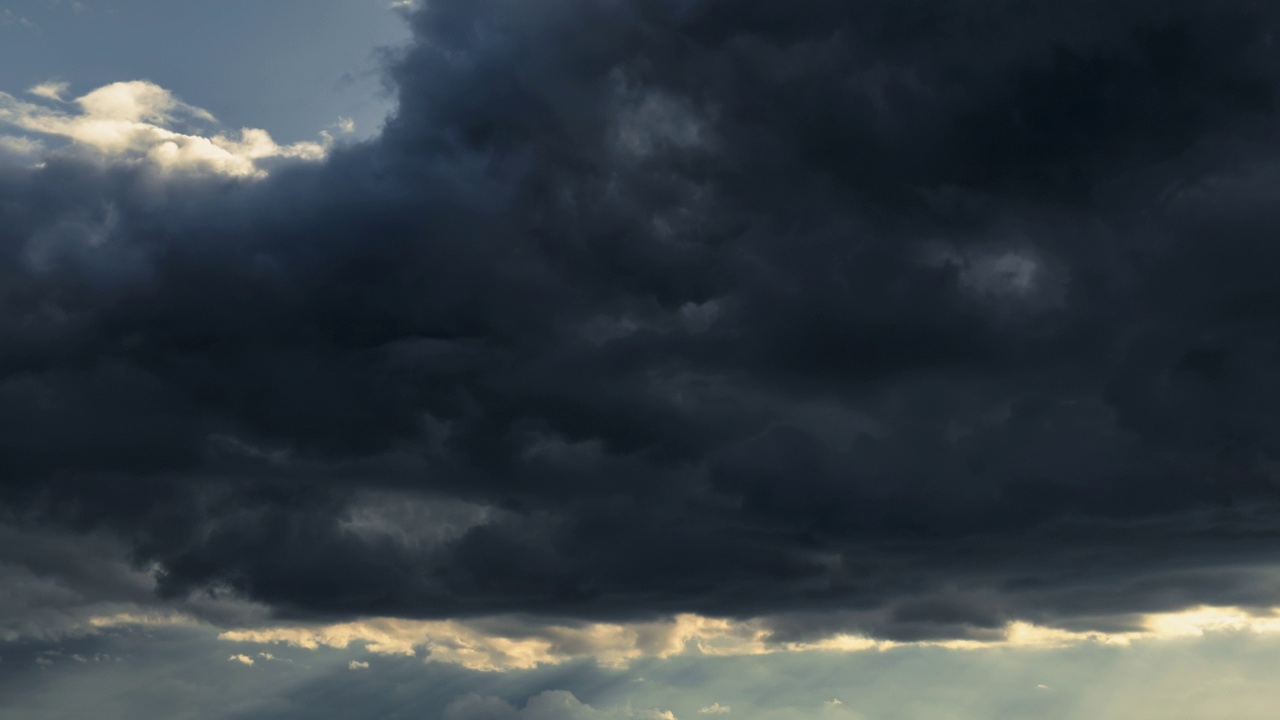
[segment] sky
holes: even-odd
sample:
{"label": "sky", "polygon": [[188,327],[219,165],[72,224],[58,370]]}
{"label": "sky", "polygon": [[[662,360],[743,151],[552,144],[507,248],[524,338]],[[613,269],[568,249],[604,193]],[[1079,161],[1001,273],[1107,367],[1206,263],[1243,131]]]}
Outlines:
{"label": "sky", "polygon": [[540,720],[1272,719],[1280,640],[1280,222],[1272,197],[1280,182],[1280,6],[1246,0],[975,1],[891,0],[503,0],[196,2],[0,0],[0,718]]}
{"label": "sky", "polygon": [[47,82],[65,82],[75,97],[117,81],[149,80],[188,100],[210,108],[225,127],[267,127],[274,135],[291,142],[312,139],[322,130],[345,117],[355,122],[361,138],[375,133],[394,101],[383,81],[382,67],[385,53],[403,45],[409,37],[405,23],[388,0],[227,0],[223,2],[132,0],[0,0],[0,88],[13,93]]}

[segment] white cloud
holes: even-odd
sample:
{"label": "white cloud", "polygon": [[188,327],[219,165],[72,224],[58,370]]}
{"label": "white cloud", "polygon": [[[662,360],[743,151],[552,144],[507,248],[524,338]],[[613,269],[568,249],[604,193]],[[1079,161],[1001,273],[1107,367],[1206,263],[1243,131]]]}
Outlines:
{"label": "white cloud", "polygon": [[168,123],[183,115],[211,122],[217,120],[208,111],[182,102],[165,89],[147,81],[116,82],[97,89],[75,100],[87,116],[96,120],[113,120],[130,122]]}
{"label": "white cloud", "polygon": [[367,661],[359,661],[353,660],[349,662],[348,667],[351,670],[359,670],[368,669],[370,666]]}
{"label": "white cloud", "polygon": [[236,662],[248,666],[252,666],[256,664],[253,658],[243,654],[236,654],[229,657],[229,662]]}
{"label": "white cloud", "polygon": [[[281,159],[318,160],[325,158],[331,139],[322,134],[323,142],[302,142],[281,146],[263,129],[244,128],[234,134],[220,133],[209,135],[175,131],[172,127],[217,122],[212,113],[181,101],[167,90],[146,80],[108,84],[74,100],[79,111],[69,112],[50,106],[23,101],[6,93],[0,93],[0,125],[9,125],[30,132],[69,139],[73,148],[90,151],[109,161],[145,163],[167,172],[210,173],[238,177],[265,177],[264,161]],[[43,99],[60,100],[61,87],[46,84],[30,90]]]}
{"label": "white cloud", "polygon": [[834,699],[825,702],[823,706],[831,707],[835,707],[843,705],[843,702],[838,698],[832,698]]}
{"label": "white cloud", "polygon": [[702,708],[699,712],[701,714],[726,714],[731,712],[731,707],[722,705],[717,702],[707,707]]}
{"label": "white cloud", "polygon": [[47,99],[57,101],[62,101],[69,88],[69,84],[65,82],[49,81],[32,87],[28,91],[30,94]]}

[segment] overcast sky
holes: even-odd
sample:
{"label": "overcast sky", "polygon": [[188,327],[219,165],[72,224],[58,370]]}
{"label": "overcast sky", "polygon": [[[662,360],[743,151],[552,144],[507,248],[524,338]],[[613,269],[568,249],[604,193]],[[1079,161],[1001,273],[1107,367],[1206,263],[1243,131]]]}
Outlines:
{"label": "overcast sky", "polygon": [[972,0],[508,0],[195,2],[0,0],[0,718],[402,718],[456,720],[1099,718],[1270,718],[1280,698],[1267,671],[1280,656],[1280,218],[1273,197],[1280,184],[1280,6],[1243,0]]}

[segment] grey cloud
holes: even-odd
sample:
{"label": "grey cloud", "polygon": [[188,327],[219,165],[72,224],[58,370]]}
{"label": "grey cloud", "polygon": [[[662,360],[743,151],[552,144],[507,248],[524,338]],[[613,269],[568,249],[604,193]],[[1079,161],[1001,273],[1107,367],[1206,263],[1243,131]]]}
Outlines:
{"label": "grey cloud", "polygon": [[407,14],[416,38],[387,68],[400,102],[380,138],[336,148],[321,166],[278,168],[260,183],[203,177],[161,178],[144,166],[96,166],[63,156],[39,168],[0,166],[0,499],[13,515],[60,533],[108,533],[138,567],[158,566],[157,593],[176,600],[216,587],[291,617],[531,615],[633,619],[677,612],[777,616],[780,636],[834,621],[896,639],[984,635],[1011,619],[1108,627],[1137,613],[1209,602],[1264,606],[1276,597],[1265,567],[1274,556],[1277,438],[1273,177],[1277,58],[1270,48],[1278,10],[1251,2],[1074,4],[881,2],[628,2],[434,2]]}

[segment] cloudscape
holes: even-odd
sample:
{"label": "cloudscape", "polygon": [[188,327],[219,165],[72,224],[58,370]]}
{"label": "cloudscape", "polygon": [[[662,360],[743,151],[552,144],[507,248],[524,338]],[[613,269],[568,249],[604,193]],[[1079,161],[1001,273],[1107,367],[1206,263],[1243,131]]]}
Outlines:
{"label": "cloudscape", "polygon": [[411,718],[424,720],[1155,719],[1276,718],[1280,692],[1267,671],[1280,659],[1280,116],[1280,6],[1246,0],[859,0],[321,0],[272,4],[0,0],[0,63],[0,121],[0,718]]}

